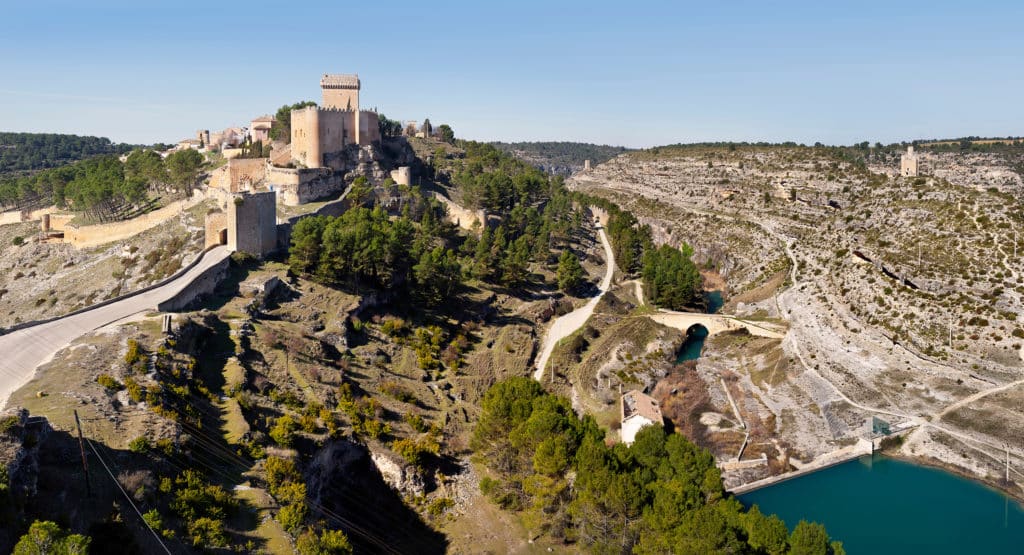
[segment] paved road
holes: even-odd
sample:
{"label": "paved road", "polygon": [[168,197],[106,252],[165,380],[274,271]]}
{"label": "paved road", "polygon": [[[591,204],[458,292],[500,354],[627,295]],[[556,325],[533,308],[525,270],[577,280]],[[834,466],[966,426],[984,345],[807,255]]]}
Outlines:
{"label": "paved road", "polygon": [[614,254],[603,227],[598,226],[598,232],[605,251],[606,273],[599,287],[599,294],[589,300],[587,304],[575,310],[556,319],[546,334],[542,351],[537,360],[536,369],[533,376],[535,380],[540,381],[549,358],[557,342],[571,334],[583,326],[591,316],[596,306],[605,293],[609,290],[614,275],[615,261]]}
{"label": "paved road", "polygon": [[80,336],[108,324],[140,312],[154,310],[159,303],[176,295],[188,286],[200,275],[208,269],[224,260],[232,252],[222,245],[207,252],[199,263],[177,279],[146,292],[104,306],[35,326],[18,330],[0,337],[0,408],[5,406],[10,395],[31,380],[37,367],[47,362],[61,349]]}

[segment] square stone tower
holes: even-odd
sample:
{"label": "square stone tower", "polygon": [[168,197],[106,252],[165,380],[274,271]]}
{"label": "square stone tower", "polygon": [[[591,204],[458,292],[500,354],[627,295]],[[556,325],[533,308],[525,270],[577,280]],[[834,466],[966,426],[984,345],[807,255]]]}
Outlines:
{"label": "square stone tower", "polygon": [[257,257],[263,257],[277,248],[276,191],[235,194],[227,208],[227,231],[226,244],[234,250],[245,252]]}
{"label": "square stone tower", "polygon": [[918,156],[914,151],[914,146],[908,146],[907,152],[901,156],[900,172],[903,177],[914,177],[918,175],[919,168],[918,165]]}
{"label": "square stone tower", "polygon": [[357,74],[324,74],[321,80],[322,98],[322,107],[359,112],[359,100],[360,82]]}

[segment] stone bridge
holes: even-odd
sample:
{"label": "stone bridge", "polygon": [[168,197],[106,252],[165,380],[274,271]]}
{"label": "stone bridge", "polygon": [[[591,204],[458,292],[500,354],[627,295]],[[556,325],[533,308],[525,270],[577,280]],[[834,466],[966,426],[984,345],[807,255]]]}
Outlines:
{"label": "stone bridge", "polygon": [[686,332],[695,325],[701,325],[707,329],[709,336],[724,332],[745,329],[752,335],[780,339],[784,337],[786,330],[779,325],[762,322],[752,322],[739,319],[732,315],[720,314],[689,313],[663,310],[659,310],[658,312],[650,315],[651,319],[663,325]]}

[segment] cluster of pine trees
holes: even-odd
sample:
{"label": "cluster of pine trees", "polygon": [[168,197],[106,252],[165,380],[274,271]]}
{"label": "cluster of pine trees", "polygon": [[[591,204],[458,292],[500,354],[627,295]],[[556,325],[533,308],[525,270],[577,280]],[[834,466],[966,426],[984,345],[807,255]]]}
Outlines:
{"label": "cluster of pine trees", "polygon": [[112,143],[109,139],[101,137],[53,134],[0,132],[0,175],[32,171],[55,167],[94,156],[106,154],[122,154],[133,149],[130,145]]}
{"label": "cluster of pine trees", "polygon": [[472,437],[472,447],[494,476],[482,479],[481,491],[504,509],[519,511],[532,532],[546,534],[594,553],[664,553],[843,554],[842,545],[831,541],[821,525],[802,522],[790,533],[778,516],[765,516],[755,507],[747,512],[737,500],[726,494],[712,455],[678,434],[667,434],[660,425],[642,429],[632,446],[606,444],[604,434],[591,417],[577,418],[568,399],[547,394],[539,383],[519,376],[493,385],[484,396],[481,415]]}
{"label": "cluster of pine trees", "polygon": [[654,305],[677,310],[692,306],[702,293],[702,278],[692,258],[693,249],[685,243],[679,249],[668,245],[654,246],[649,226],[642,226],[632,213],[623,210],[609,200],[580,194],[578,198],[580,202],[605,210],[609,216],[606,232],[612,245],[618,266],[626,274],[641,274],[645,288],[645,293]]}
{"label": "cluster of pine trees", "polygon": [[[457,254],[449,247],[452,235],[450,228],[439,223],[440,206],[434,201],[428,201],[417,193],[415,203],[408,205],[399,217],[392,219],[382,207],[371,209],[359,206],[354,207],[338,217],[316,216],[301,219],[292,231],[289,265],[295,273],[311,277],[321,283],[356,290],[367,288],[411,294],[427,305],[437,306],[450,297],[461,282],[462,270]],[[413,220],[416,214],[420,215],[419,221]]]}
{"label": "cluster of pine trees", "polygon": [[56,168],[41,171],[31,176],[0,178],[0,207],[21,209],[51,204],[85,213],[98,221],[110,221],[132,213],[130,208],[143,203],[153,191],[169,187],[189,195],[202,170],[204,162],[203,156],[195,150],[185,150],[174,152],[165,159],[153,150],[138,149],[131,152],[123,164],[117,155],[101,155]]}
{"label": "cluster of pine trees", "polygon": [[[424,197],[416,187],[403,190],[403,215],[390,220],[383,209],[356,208],[337,218],[318,217],[302,219],[293,229],[290,262],[293,271],[331,285],[353,288],[366,287],[410,292],[428,305],[439,305],[453,294],[465,278],[514,287],[531,283],[531,266],[554,264],[583,219],[560,179],[553,179],[487,144],[461,141],[467,156],[451,162],[451,174],[464,195],[477,199],[471,205],[485,207],[499,219],[495,225],[486,226],[479,235],[459,236],[450,225],[441,223],[444,215],[442,205]],[[572,284],[576,286],[583,276],[579,268]],[[367,195],[357,195],[363,203],[371,198]]]}

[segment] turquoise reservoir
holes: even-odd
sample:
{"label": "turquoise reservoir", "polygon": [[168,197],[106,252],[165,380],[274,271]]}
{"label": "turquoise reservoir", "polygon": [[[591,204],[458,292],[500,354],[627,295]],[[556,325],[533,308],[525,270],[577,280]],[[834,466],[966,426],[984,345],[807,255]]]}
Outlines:
{"label": "turquoise reservoir", "polygon": [[1024,554],[1024,508],[1004,494],[981,484],[945,471],[879,456],[860,459],[739,496],[739,500],[748,506],[757,504],[765,514],[776,513],[792,528],[801,519],[823,523],[832,537],[841,541],[849,555],[870,554],[874,555],[919,553],[938,554]]}

